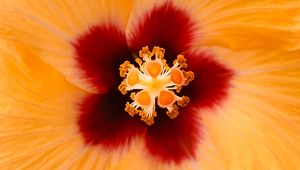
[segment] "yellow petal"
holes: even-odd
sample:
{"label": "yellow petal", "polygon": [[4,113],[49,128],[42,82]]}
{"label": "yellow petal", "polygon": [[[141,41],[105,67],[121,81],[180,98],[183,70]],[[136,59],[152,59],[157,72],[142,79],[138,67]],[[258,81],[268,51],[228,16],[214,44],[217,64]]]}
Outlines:
{"label": "yellow petal", "polygon": [[226,1],[220,0],[210,0],[205,2],[201,1],[197,2],[193,1],[189,3],[183,3],[196,23],[199,29],[196,41],[194,45],[198,47],[202,45],[216,46],[221,46],[239,50],[260,48],[267,49],[295,50],[300,48],[300,1],[296,0],[288,0],[282,1],[270,0],[255,0],[251,1],[245,0],[230,0]]}
{"label": "yellow petal", "polygon": [[[107,152],[107,148],[103,148],[100,146],[89,146],[84,143],[82,136],[78,131],[77,123],[78,111],[78,104],[89,94],[65,80],[63,76],[49,65],[22,47],[0,40],[0,71],[1,75],[0,84],[0,169],[20,169],[24,170],[41,169],[116,169],[129,159],[136,154],[140,155],[144,154],[144,144],[139,139],[131,146],[127,148],[121,148],[114,151]],[[137,163],[136,165],[141,167],[145,166],[145,164]]]}
{"label": "yellow petal", "polygon": [[13,46],[0,41],[0,72],[1,74],[0,85],[0,166],[4,169],[44,169],[40,166],[46,167],[46,164],[51,163],[57,164],[72,153],[83,147],[81,136],[77,132],[76,122],[77,114],[77,104],[86,93],[66,81],[63,76],[31,53],[19,47],[12,48]]}
{"label": "yellow petal", "polygon": [[[206,169],[214,169],[216,164],[221,165],[226,169],[295,169],[299,168],[300,154],[300,86],[299,75],[300,77],[300,51],[292,52],[269,51],[261,50],[257,51],[237,52],[223,50],[218,59],[221,61],[226,61],[237,73],[232,83],[232,87],[230,91],[230,96],[224,104],[214,110],[202,110],[202,118],[204,122],[206,141],[199,149],[199,165]],[[216,158],[218,162],[214,159],[209,159],[208,157]]]}
{"label": "yellow petal", "polygon": [[30,1],[20,0],[12,1],[2,0],[0,3],[0,37],[1,37],[11,40],[15,43],[18,43],[28,50],[32,52],[59,71],[66,77],[66,79],[78,86],[89,91],[95,91],[96,89],[84,79],[83,73],[78,69],[72,44],[76,39],[93,25],[97,24],[110,23],[117,25],[120,29],[125,31],[125,27],[131,10],[132,1],[111,1],[99,0],[101,1],[89,0],[85,1],[79,0],[63,0],[65,1],[58,0],[50,1],[46,0],[36,1]]}

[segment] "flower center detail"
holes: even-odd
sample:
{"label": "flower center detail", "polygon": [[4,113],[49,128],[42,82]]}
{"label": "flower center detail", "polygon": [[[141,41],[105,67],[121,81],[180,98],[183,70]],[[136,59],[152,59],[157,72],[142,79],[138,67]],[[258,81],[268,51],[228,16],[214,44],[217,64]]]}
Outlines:
{"label": "flower center detail", "polygon": [[126,61],[120,65],[120,76],[124,79],[119,86],[120,91],[124,96],[129,91],[133,91],[130,96],[133,101],[132,103],[126,102],[125,110],[132,117],[137,114],[142,117],[140,119],[150,126],[154,123],[154,119],[157,115],[156,110],[155,112],[156,102],[159,107],[167,109],[167,115],[172,119],[177,118],[179,107],[185,107],[189,103],[190,99],[186,96],[179,97],[174,91],[179,93],[182,87],[188,85],[194,78],[194,73],[191,71],[184,71],[183,68],[187,68],[186,58],[181,54],[177,56],[171,69],[164,58],[165,49],[158,47],[154,47],[151,53],[147,46],[142,48],[139,53],[139,57],[135,60],[139,67],[136,67],[128,61]]}

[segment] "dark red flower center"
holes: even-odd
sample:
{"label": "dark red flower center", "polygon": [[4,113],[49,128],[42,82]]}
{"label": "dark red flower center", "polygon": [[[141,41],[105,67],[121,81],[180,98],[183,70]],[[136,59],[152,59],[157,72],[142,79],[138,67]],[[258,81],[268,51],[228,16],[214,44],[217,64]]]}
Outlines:
{"label": "dark red flower center", "polygon": [[[192,53],[188,51],[194,37],[195,26],[186,12],[169,2],[163,5],[155,7],[143,16],[133,33],[130,39],[126,38],[123,30],[118,29],[118,27],[110,23],[102,24],[91,27],[89,31],[81,35],[74,44],[76,51],[76,59],[79,67],[85,75],[84,79],[99,90],[99,94],[92,94],[83,99],[80,105],[80,114],[78,118],[78,123],[79,129],[87,145],[100,145],[110,150],[126,146],[129,143],[135,138],[142,138],[145,142],[148,153],[163,162],[181,163],[184,159],[194,159],[196,155],[197,146],[201,139],[201,124],[199,112],[195,111],[195,108],[214,107],[218,105],[226,98],[230,80],[232,76],[232,71],[215,61],[212,54],[204,52],[198,52]],[[136,117],[132,117],[123,109],[131,95],[122,95],[118,90],[118,85],[123,81],[119,75],[119,66],[126,60],[134,62],[133,54],[137,54],[140,49],[145,46],[152,48],[155,46],[160,46],[166,50],[165,59],[172,62],[178,54],[184,54],[188,61],[189,69],[193,71],[195,75],[195,79],[186,87],[181,90],[180,96],[185,95],[190,98],[190,102],[188,106],[178,110],[180,114],[174,119],[170,119],[165,109],[156,108],[157,116],[154,125],[150,126],[146,125]],[[140,99],[143,104],[147,104],[147,94],[141,94]],[[134,75],[130,78],[130,84],[136,81]],[[170,101],[162,99],[161,103],[166,103]],[[154,71],[150,73],[155,77],[157,73]],[[151,68],[159,68],[154,63]],[[162,96],[169,95],[164,93]]]}

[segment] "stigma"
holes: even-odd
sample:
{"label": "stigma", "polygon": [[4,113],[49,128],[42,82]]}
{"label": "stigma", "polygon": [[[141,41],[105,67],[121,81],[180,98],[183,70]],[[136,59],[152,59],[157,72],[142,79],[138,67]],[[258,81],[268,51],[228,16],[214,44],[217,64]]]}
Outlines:
{"label": "stigma", "polygon": [[119,91],[124,95],[131,91],[130,97],[132,102],[127,102],[125,106],[125,110],[131,116],[139,115],[144,122],[148,125],[152,125],[154,123],[154,119],[157,115],[155,108],[158,107],[166,109],[166,114],[172,119],[176,118],[179,114],[179,107],[186,107],[190,100],[188,96],[179,96],[175,93],[180,93],[183,86],[187,86],[194,78],[194,73],[191,71],[185,71],[188,65],[184,56],[185,55],[179,54],[173,62],[173,66],[169,67],[166,60],[164,59],[165,49],[155,46],[151,52],[147,46],[140,49],[139,56],[135,60],[137,67],[133,64],[127,61],[120,65],[119,72],[120,70],[120,76],[124,79],[118,87]]}

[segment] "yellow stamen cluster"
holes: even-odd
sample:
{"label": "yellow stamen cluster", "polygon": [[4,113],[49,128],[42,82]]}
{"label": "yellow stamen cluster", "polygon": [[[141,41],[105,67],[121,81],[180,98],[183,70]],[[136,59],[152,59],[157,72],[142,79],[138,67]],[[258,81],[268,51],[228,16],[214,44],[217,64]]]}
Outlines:
{"label": "yellow stamen cluster", "polygon": [[130,116],[139,115],[146,124],[151,125],[154,123],[154,119],[157,115],[156,110],[155,112],[156,102],[159,107],[167,109],[167,115],[172,119],[176,118],[179,113],[179,107],[186,107],[190,100],[187,96],[180,97],[175,94],[174,90],[179,93],[182,87],[188,85],[194,78],[194,73],[190,71],[184,71],[180,68],[187,68],[188,65],[184,56],[180,54],[174,62],[172,67],[170,68],[164,58],[165,50],[159,47],[154,47],[151,52],[147,46],[142,48],[139,53],[139,57],[135,60],[139,67],[137,68],[127,60],[119,67],[120,75],[124,79],[119,86],[120,92],[125,95],[128,91],[135,90],[135,91],[140,90],[136,93],[132,92],[129,97],[134,101],[132,103],[126,102],[125,111],[129,113]]}

